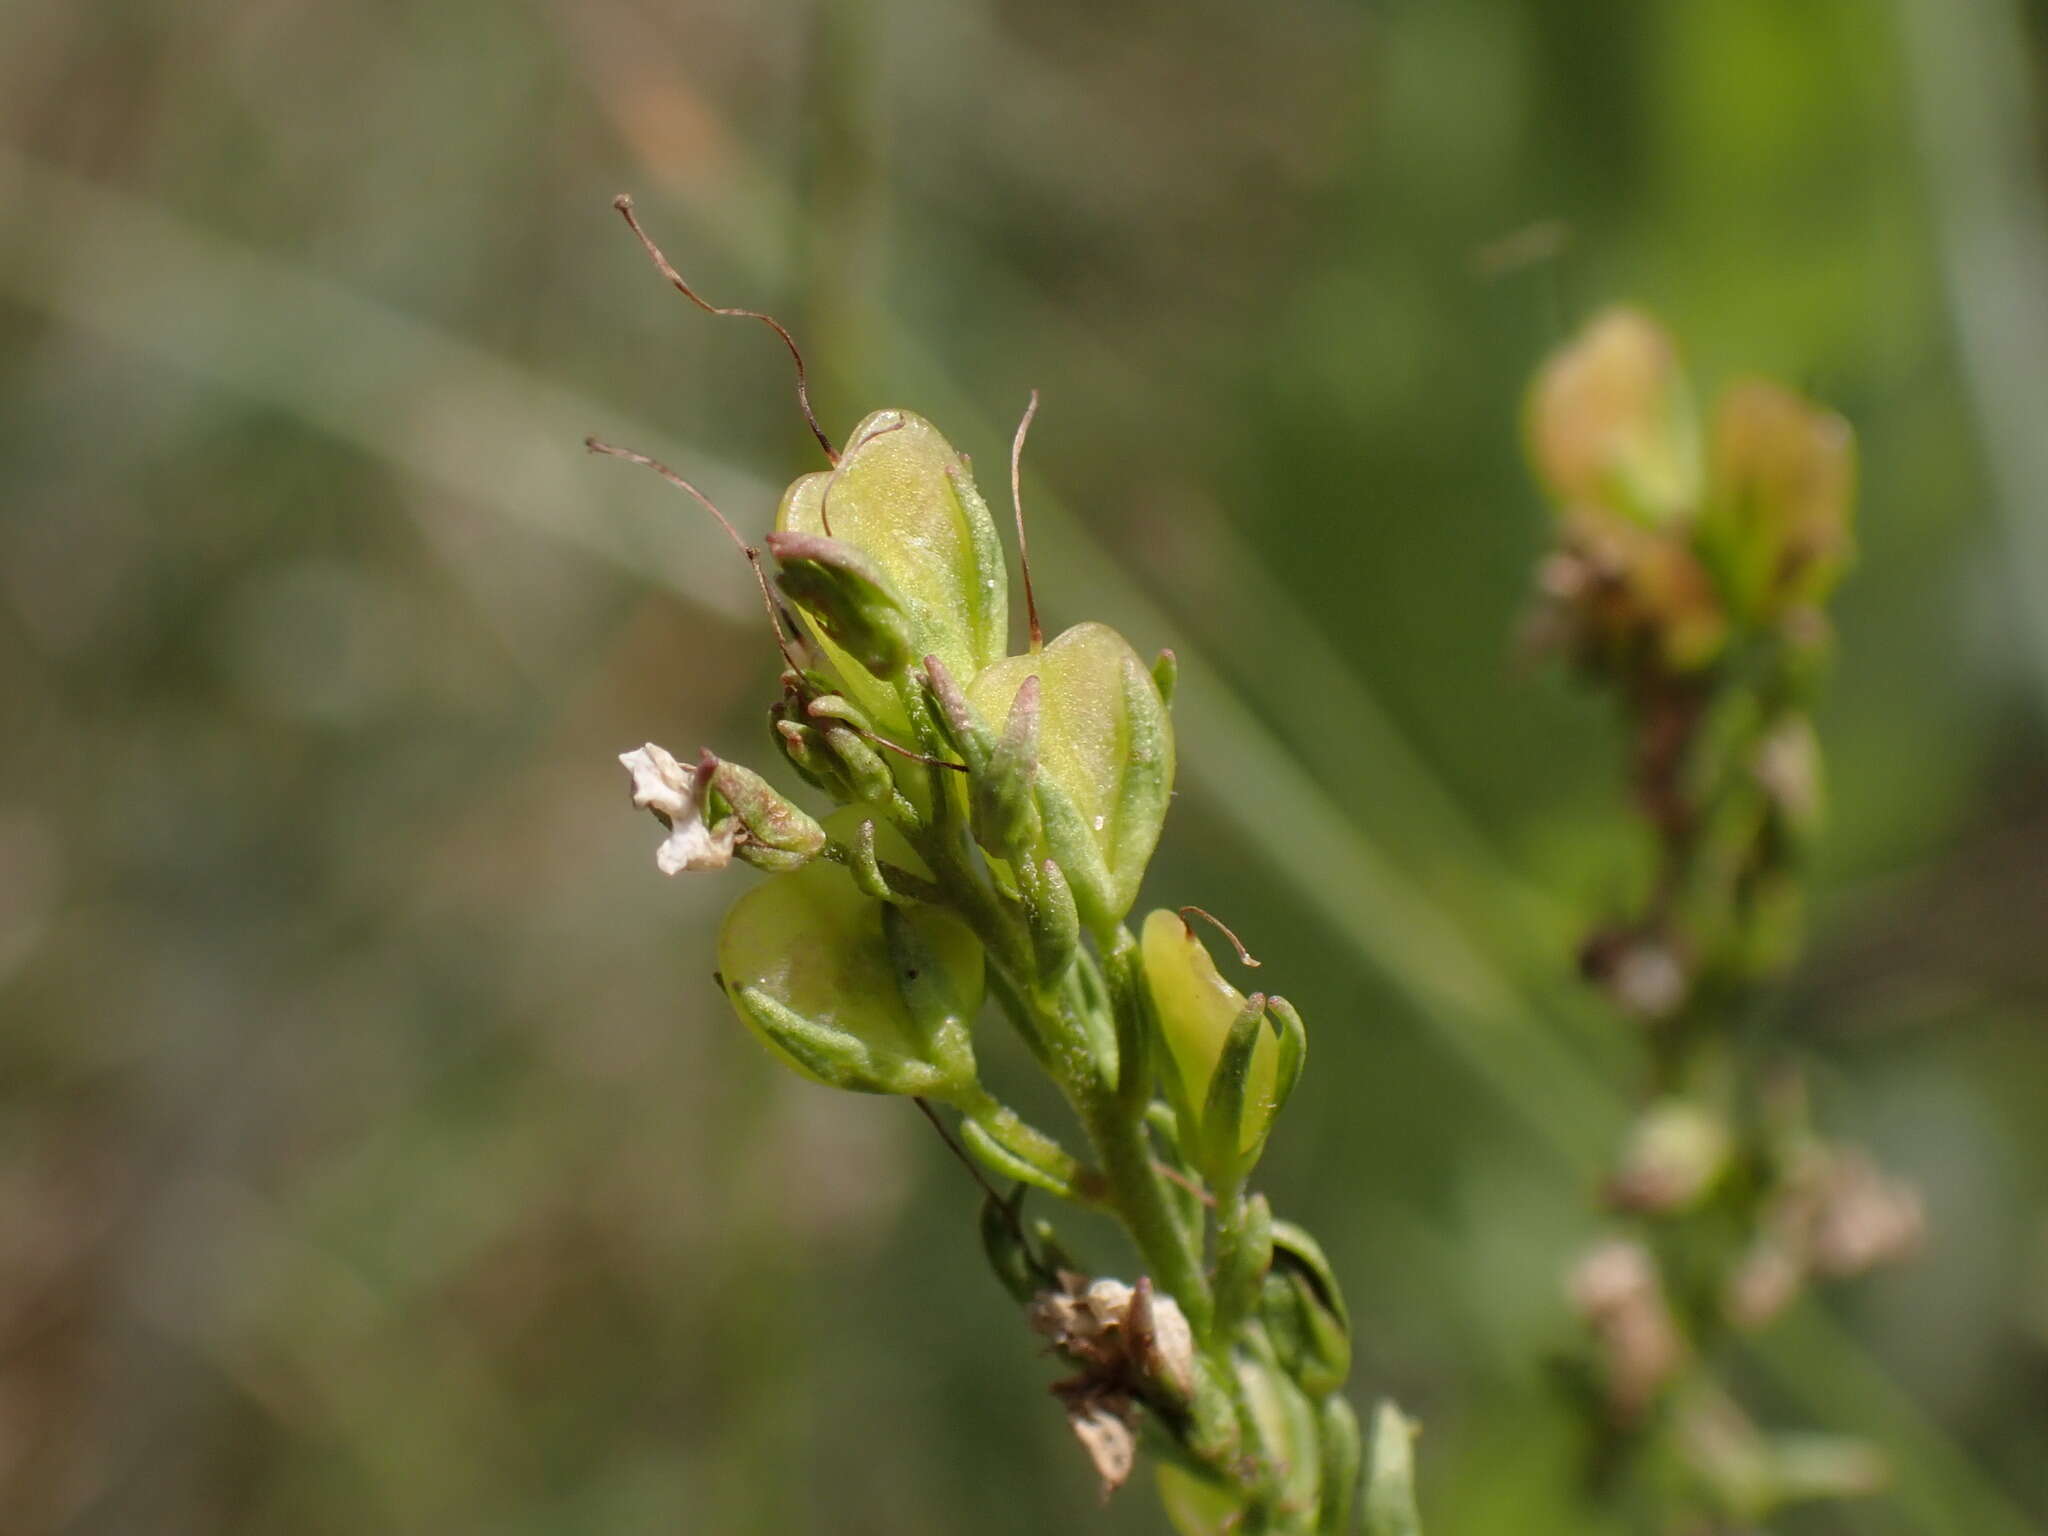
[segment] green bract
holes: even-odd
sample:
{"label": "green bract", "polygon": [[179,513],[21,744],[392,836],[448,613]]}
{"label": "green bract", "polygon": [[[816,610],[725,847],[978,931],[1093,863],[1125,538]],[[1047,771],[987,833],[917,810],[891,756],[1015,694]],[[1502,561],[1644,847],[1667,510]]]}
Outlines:
{"label": "green bract", "polygon": [[949,914],[930,907],[902,908],[861,893],[846,868],[821,860],[748,891],[729,911],[719,934],[718,955],[723,986],[743,1020],[783,1059],[820,1083],[860,1091],[955,1097],[976,1082],[968,1027],[983,998],[983,950],[965,926]]}
{"label": "green bract", "polygon": [[[861,575],[887,595],[880,607],[900,606],[910,660],[934,653],[959,677],[970,678],[1003,654],[1007,638],[1007,578],[995,525],[962,459],[931,423],[907,410],[874,412],[856,428],[834,470],[806,475],[788,487],[777,515],[777,532],[827,537],[865,557]],[[888,728],[902,731],[906,714],[890,679],[848,652],[820,607],[822,581],[790,594],[820,631],[820,645],[857,703]]]}
{"label": "green bract", "polygon": [[1116,630],[1092,621],[1071,627],[1038,653],[1003,658],[975,677],[966,694],[981,719],[1000,727],[1027,677],[1040,679],[1037,739],[1037,796],[1043,824],[1042,855],[1058,862],[1086,922],[1098,932],[1115,925],[1129,910],[1157,841],[1170,799],[1175,762],[1171,720],[1151,672]]}
{"label": "green bract", "polygon": [[1672,342],[1660,327],[1636,310],[1615,307],[1596,318],[1573,343],[1553,354],[1536,378],[1527,400],[1525,426],[1531,459],[1541,479],[1562,510],[1582,512],[1595,510],[1653,526],[1690,514],[1698,500],[1701,452],[1691,400]]}

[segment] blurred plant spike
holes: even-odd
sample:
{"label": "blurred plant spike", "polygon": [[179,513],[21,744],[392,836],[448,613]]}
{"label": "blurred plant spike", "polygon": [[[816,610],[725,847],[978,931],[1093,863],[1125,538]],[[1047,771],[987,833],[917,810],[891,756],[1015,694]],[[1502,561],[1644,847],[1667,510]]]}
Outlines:
{"label": "blurred plant spike", "polygon": [[1686,516],[1696,503],[1700,476],[1698,429],[1688,388],[1672,341],[1649,317],[1629,308],[1615,308],[1598,317],[1575,341],[1555,353],[1544,366],[1530,392],[1527,425],[1531,456],[1538,474],[1561,511],[1572,514],[1598,513],[1652,527]]}
{"label": "blurred plant spike", "polygon": [[1632,789],[1652,846],[1649,879],[1631,907],[1601,923],[1582,944],[1581,969],[1641,1031],[1648,1058],[1645,1096],[1605,1191],[1610,1215],[1633,1230],[1607,1236],[1578,1263],[1567,1289],[1589,1332],[1588,1352],[1573,1364],[1602,1487],[1670,1506],[1658,1518],[1673,1528],[1745,1528],[1791,1500],[1866,1492],[1882,1481],[1874,1451],[1848,1441],[1769,1438],[1713,1384],[1731,1339],[1776,1317],[1811,1279],[1856,1273],[1909,1251],[1922,1228],[1919,1198],[1856,1149],[1829,1142],[1814,1131],[1796,1076],[1753,1038],[1751,997],[1797,951],[1801,863],[1821,818],[1821,763],[1810,712],[1829,643],[1824,604],[1851,555],[1854,441],[1847,423],[1773,382],[1743,379],[1719,397],[1705,455],[1673,343],[1647,316],[1621,308],[1597,318],[1538,372],[1525,414],[1532,469],[1555,509],[1556,544],[1539,569],[1536,641],[1566,657],[1582,680],[1614,697],[1631,736]]}
{"label": "blurred plant spike", "polygon": [[[862,420],[830,467],[791,484],[766,542],[799,633],[787,634],[769,597],[786,668],[771,716],[776,744],[802,780],[839,807],[815,819],[750,770],[705,752],[692,768],[652,742],[624,755],[636,805],[663,821],[658,867],[669,874],[751,863],[769,876],[733,903],[718,937],[719,982],[739,1016],[781,1062],[826,1087],[913,1097],[967,1164],[1014,1183],[1008,1195],[986,1183],[978,1234],[997,1278],[1073,1372],[1052,1387],[1107,1496],[1131,1475],[1141,1443],[1158,1451],[1161,1495],[1183,1536],[1338,1536],[1354,1517],[1363,1456],[1357,1418],[1341,1394],[1352,1356],[1349,1314],[1321,1248],[1247,1185],[1305,1059],[1306,1029],[1291,1004],[1229,986],[1183,917],[1154,911],[1138,937],[1126,923],[1162,829],[1175,773],[1170,654],[1151,667],[1110,625],[1086,621],[1045,644],[1027,584],[1025,649],[1011,655],[1005,554],[965,459],[920,415],[887,408]],[[998,1099],[979,1078],[975,1037],[986,992],[1073,1113],[1069,1147]],[[1129,1282],[1082,1268],[1047,1221],[1022,1216],[1031,1189],[1113,1216],[1127,1232],[1141,1271]],[[1012,445],[1012,492],[1023,556],[1020,457],[1036,394]],[[595,443],[699,496],[686,480],[646,457]],[[696,297],[635,222],[633,227],[669,281]],[[758,552],[727,525],[759,572]]]}

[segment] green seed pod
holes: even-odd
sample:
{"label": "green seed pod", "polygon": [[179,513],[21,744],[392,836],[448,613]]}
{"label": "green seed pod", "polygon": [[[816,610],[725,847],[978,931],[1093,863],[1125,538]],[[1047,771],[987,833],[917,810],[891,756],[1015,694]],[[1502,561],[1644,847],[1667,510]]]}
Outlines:
{"label": "green seed pod", "polygon": [[758,886],[733,905],[721,929],[717,954],[724,988],[742,1018],[781,1058],[818,1082],[857,1091],[952,1097],[975,1087],[968,1027],[983,997],[983,954],[978,943],[958,919],[932,908],[900,909],[862,893],[840,865],[820,860]]}
{"label": "green seed pod", "polygon": [[1038,799],[1044,825],[1041,856],[1056,859],[1072,886],[1084,920],[1099,934],[1119,923],[1130,908],[1157,841],[1170,799],[1174,769],[1174,741],[1168,712],[1153,676],[1122,636],[1104,624],[1084,623],[1068,630],[1038,653],[1004,658],[974,678],[967,698],[982,720],[1006,720],[1026,678],[1039,678]]}
{"label": "green seed pod", "polygon": [[[835,469],[801,477],[786,491],[776,522],[780,532],[823,536],[853,547],[868,559],[906,614],[911,659],[937,653],[954,676],[969,680],[1002,655],[1007,641],[1007,575],[995,524],[960,457],[931,423],[906,410],[883,410],[868,417],[855,429]],[[852,696],[890,733],[902,733],[908,718],[889,681],[827,633],[822,646]]]}
{"label": "green seed pod", "polygon": [[[1221,977],[1206,948],[1177,914],[1160,908],[1147,915],[1140,941],[1145,975],[1171,1067],[1163,1072],[1186,1150],[1207,1165],[1201,1170],[1213,1182],[1225,1182],[1258,1153],[1281,1102],[1282,1042],[1261,1023],[1264,1009],[1252,1010],[1248,999]],[[1228,1111],[1233,1097],[1238,1111],[1224,1124],[1216,1124],[1211,1110]]]}
{"label": "green seed pod", "polygon": [[1854,439],[1847,423],[1778,385],[1757,379],[1731,385],[1718,402],[1713,428],[1708,495],[1697,538],[1730,609],[1743,619],[1766,622],[1791,607],[1819,604],[1828,595],[1850,557],[1855,471]]}
{"label": "green seed pod", "polygon": [[1688,515],[1697,507],[1701,479],[1698,431],[1693,405],[1672,340],[1640,311],[1616,307],[1600,315],[1546,361],[1531,388],[1524,411],[1528,453],[1538,478],[1561,511],[1602,514],[1648,526],[1667,525]]}

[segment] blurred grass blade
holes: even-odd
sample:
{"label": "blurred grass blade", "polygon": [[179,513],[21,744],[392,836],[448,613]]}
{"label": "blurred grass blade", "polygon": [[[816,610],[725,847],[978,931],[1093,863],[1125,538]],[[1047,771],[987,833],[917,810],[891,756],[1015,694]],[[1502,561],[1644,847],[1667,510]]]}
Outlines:
{"label": "blurred grass blade", "polygon": [[715,614],[745,622],[753,616],[752,585],[713,529],[653,493],[619,489],[620,478],[592,473],[582,439],[596,428],[680,465],[731,504],[773,505],[775,491],[765,483],[596,401],[557,386],[350,290],[194,227],[120,191],[72,175],[0,146],[0,203],[15,215],[0,255],[0,293],[175,370],[294,416],[426,481],[665,586]]}
{"label": "blurred grass blade", "polygon": [[2040,431],[2041,402],[2048,397],[2048,300],[2041,278],[2048,269],[2048,203],[2038,142],[2042,121],[2030,61],[2038,58],[2017,0],[1899,0],[1900,57],[1908,82],[1928,199],[1935,210],[1942,274],[1994,492],[1992,500],[2012,555],[2004,566],[2016,588],[2017,621],[2029,639],[2035,682],[2048,702],[2048,436]]}

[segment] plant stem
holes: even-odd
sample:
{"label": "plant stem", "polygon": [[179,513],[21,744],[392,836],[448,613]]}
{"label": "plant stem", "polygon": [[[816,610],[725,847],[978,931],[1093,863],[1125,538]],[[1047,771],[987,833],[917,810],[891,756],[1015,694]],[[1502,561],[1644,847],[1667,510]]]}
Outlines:
{"label": "plant stem", "polygon": [[1178,1301],[1198,1340],[1207,1343],[1214,1323],[1210,1285],[1202,1270],[1199,1251],[1175,1215],[1164,1181],[1156,1170],[1142,1118],[1129,1115],[1112,1089],[1092,1091],[1076,1104],[1110,1185],[1113,1201],[1146,1266],[1161,1287]]}

